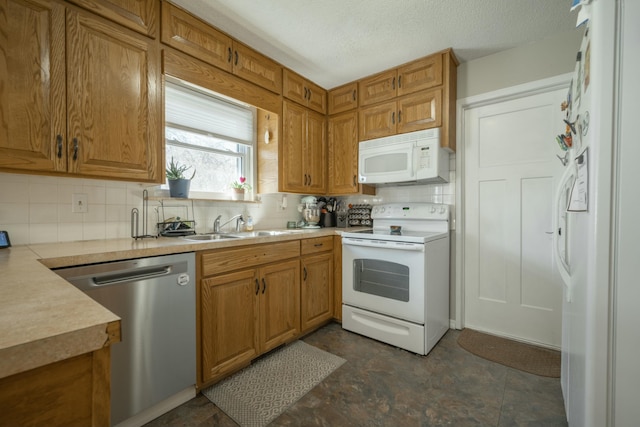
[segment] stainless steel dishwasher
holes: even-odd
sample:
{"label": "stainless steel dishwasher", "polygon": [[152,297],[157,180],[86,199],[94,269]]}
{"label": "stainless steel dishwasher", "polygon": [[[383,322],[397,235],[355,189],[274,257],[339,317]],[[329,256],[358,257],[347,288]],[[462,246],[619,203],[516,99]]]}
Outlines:
{"label": "stainless steel dishwasher", "polygon": [[113,345],[111,355],[111,425],[141,425],[195,396],[196,367],[195,274],[195,253],[187,253],[56,269],[54,271],[121,318],[122,342]]}

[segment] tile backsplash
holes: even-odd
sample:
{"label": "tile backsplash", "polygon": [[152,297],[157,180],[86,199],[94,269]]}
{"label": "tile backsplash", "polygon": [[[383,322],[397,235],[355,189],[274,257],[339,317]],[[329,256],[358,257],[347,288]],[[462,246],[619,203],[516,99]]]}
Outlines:
{"label": "tile backsplash", "polygon": [[[143,191],[146,187],[152,195],[155,187],[148,184],[116,181],[0,173],[0,229],[8,231],[13,245],[131,237],[131,209],[138,208],[142,213]],[[301,216],[297,209],[301,196],[292,194],[267,194],[260,196],[260,203],[248,203],[225,201],[193,201],[193,214],[198,232],[211,232],[216,217],[221,214],[223,222],[237,214],[252,215],[256,229],[285,228],[287,221],[299,221]],[[347,203],[365,203],[374,204],[396,202],[425,202],[455,204],[455,155],[450,154],[450,182],[446,184],[380,187],[375,196],[354,196],[345,198]],[[87,213],[72,213],[72,194],[87,194]],[[149,201],[148,232],[155,232],[155,225],[158,220],[159,201]],[[185,204],[191,210],[191,204],[182,202],[169,203],[172,207],[167,207],[165,202],[165,216],[187,215]],[[284,197],[286,206],[282,207]]]}

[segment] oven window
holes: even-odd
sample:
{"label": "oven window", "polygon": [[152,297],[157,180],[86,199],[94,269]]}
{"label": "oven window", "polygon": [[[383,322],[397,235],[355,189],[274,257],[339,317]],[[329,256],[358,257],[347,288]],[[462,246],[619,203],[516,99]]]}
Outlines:
{"label": "oven window", "polygon": [[405,302],[409,302],[409,266],[382,260],[368,259],[354,259],[354,290],[373,295]]}

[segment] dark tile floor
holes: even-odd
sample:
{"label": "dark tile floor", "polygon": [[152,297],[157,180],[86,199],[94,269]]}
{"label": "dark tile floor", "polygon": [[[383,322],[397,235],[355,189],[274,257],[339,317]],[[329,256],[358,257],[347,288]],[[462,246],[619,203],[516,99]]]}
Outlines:
{"label": "dark tile floor", "polygon": [[[332,323],[305,337],[304,341],[346,359],[344,364],[269,425],[274,426],[542,426],[567,426],[559,379],[541,377],[515,370],[480,358],[460,348],[456,342],[460,331],[450,330],[428,356],[420,356],[343,330],[339,324]],[[190,401],[149,423],[146,427],[185,426],[238,426],[204,396],[199,395]]]}

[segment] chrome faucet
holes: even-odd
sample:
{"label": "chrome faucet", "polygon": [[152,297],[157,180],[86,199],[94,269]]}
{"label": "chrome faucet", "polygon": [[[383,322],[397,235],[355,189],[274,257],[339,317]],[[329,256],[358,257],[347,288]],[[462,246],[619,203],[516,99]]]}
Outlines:
{"label": "chrome faucet", "polygon": [[219,233],[221,232],[221,228],[230,223],[231,221],[236,220],[236,232],[240,232],[241,230],[240,231],[241,224],[244,224],[244,220],[242,214],[239,214],[234,216],[224,223],[220,225],[220,221],[222,216],[220,215],[214,220],[213,229],[213,233]]}

